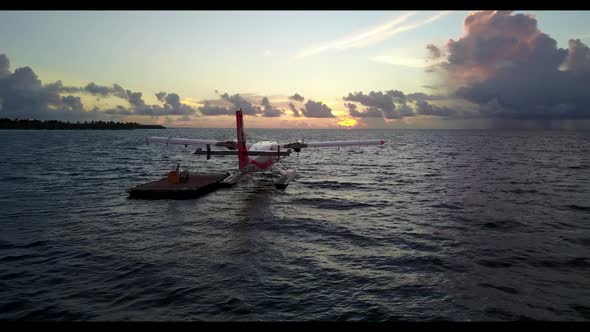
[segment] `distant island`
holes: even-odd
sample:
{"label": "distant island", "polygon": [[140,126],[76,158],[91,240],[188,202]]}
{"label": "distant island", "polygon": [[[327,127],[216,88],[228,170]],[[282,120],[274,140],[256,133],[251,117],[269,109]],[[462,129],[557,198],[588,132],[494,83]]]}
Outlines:
{"label": "distant island", "polygon": [[159,125],[146,125],[132,122],[122,123],[124,122],[103,121],[79,122],[73,123],[54,120],[44,120],[46,121],[23,119],[16,119],[0,118],[0,129],[35,129],[58,130],[104,130],[155,129],[166,129],[166,127]]}

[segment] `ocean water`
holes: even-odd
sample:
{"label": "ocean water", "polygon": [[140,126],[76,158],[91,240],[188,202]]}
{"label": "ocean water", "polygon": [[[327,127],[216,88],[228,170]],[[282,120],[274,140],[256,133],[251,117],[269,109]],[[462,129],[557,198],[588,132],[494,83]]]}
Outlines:
{"label": "ocean water", "polygon": [[106,131],[0,131],[0,319],[9,320],[370,320],[590,320],[590,132],[545,131],[379,130],[247,130],[249,140],[275,139],[286,143],[304,137],[307,141],[383,138],[388,142],[384,147],[310,149],[284,159],[284,164],[296,168],[300,175],[284,190],[274,189],[270,176],[259,174],[230,189],[221,189],[198,199],[145,201],[128,199],[126,189],[162,177],[178,163],[192,171],[219,172],[234,170],[238,161],[229,156],[207,159],[191,154],[193,149],[142,144],[145,135],[224,139],[234,137],[234,129],[172,129],[164,130]]}

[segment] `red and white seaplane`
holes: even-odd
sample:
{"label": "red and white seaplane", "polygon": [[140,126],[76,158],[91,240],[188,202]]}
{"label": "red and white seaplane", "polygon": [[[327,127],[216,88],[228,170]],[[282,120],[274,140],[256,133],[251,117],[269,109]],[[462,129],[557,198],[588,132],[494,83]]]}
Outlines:
{"label": "red and white seaplane", "polygon": [[[349,146],[382,145],[386,142],[382,139],[366,140],[332,141],[322,141],[309,143],[301,141],[290,143],[281,144],[274,141],[261,141],[247,146],[243,123],[243,114],[242,109],[236,111],[237,135],[237,141],[224,141],[166,137],[147,137],[145,143],[176,144],[185,146],[192,145],[206,146],[206,151],[199,148],[193,153],[199,155],[206,155],[208,160],[213,155],[238,155],[239,166],[238,171],[230,175],[222,181],[225,184],[232,185],[238,182],[246,175],[253,172],[260,172],[271,170],[278,172],[280,175],[279,179],[274,183],[277,188],[285,188],[296,175],[295,169],[289,169],[280,163],[281,157],[289,156],[293,151],[299,153],[302,148],[315,147],[334,147]],[[211,146],[228,148],[228,150],[211,150]]]}

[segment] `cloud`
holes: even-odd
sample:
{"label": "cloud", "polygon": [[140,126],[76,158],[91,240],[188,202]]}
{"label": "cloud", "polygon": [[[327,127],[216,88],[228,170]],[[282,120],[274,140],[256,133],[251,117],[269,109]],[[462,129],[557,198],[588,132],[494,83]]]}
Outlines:
{"label": "cloud", "polygon": [[113,95],[120,98],[124,99],[128,99],[129,97],[130,92],[129,90],[125,90],[124,88],[117,84],[113,84]]}
{"label": "cloud", "polygon": [[392,96],[386,93],[378,92],[371,91],[367,96],[361,92],[349,93],[349,96],[342,98],[346,101],[351,101],[358,102],[365,106],[370,106],[378,108],[384,111],[394,111],[395,109],[394,101]]}
{"label": "cloud", "polygon": [[289,106],[292,112],[295,117],[301,117],[301,115],[299,111],[297,109],[292,103],[289,103]]}
{"label": "cloud", "polygon": [[82,92],[83,88],[78,87],[64,86],[63,87],[63,83],[60,80],[56,81],[57,82],[47,84],[47,86],[52,86],[56,89],[61,93],[78,93]]}
{"label": "cloud", "polygon": [[83,88],[71,87],[64,87],[59,80],[51,85],[63,92],[78,92],[105,97],[114,96],[126,100],[131,105],[128,109],[121,106],[106,111],[105,114],[128,115],[147,115],[151,116],[172,115],[187,115],[195,113],[196,109],[187,104],[182,103],[178,94],[172,93],[160,92],[155,94],[158,99],[164,105],[147,105],[143,99],[143,94],[140,92],[135,92],[124,88],[117,84],[110,86],[103,86],[92,82],[88,84]]}
{"label": "cloud", "polygon": [[442,56],[442,52],[441,51],[438,47],[433,44],[428,44],[426,47],[429,51],[430,56],[428,57],[432,59],[437,59],[441,57]]}
{"label": "cloud", "polygon": [[[204,115],[234,115],[236,110],[241,108],[245,115],[268,117],[279,117],[285,114],[285,110],[277,107],[274,107],[266,96],[259,96],[252,94],[248,94],[244,95],[238,94],[231,95],[227,93],[222,93],[219,100],[206,100],[204,106],[197,108]],[[256,104],[249,100],[255,100],[261,97],[260,101]],[[231,106],[227,107],[228,102]]]}
{"label": "cloud", "polygon": [[407,99],[405,95],[402,91],[396,90],[390,90],[386,92],[386,94],[392,97],[394,102],[404,104],[406,103]]}
{"label": "cloud", "polygon": [[520,14],[513,15],[509,12],[499,11],[484,11],[470,14],[464,19],[464,35],[457,41],[450,39],[446,46],[448,52],[447,61],[441,65],[452,80],[461,85],[487,79],[495,75],[500,68],[512,65],[516,62],[525,65],[552,67],[562,62],[566,52],[555,47],[553,39],[538,30],[536,19],[530,15]]}
{"label": "cloud", "polygon": [[113,90],[111,88],[104,86],[100,86],[94,83],[89,83],[84,89],[88,92],[94,95],[100,95],[104,97],[108,96],[108,95],[112,94]]}
{"label": "cloud", "polygon": [[5,54],[0,54],[0,71],[2,74],[0,77],[0,117],[15,118],[57,119],[63,120],[86,119],[95,117],[96,112],[85,112],[79,97],[60,95],[61,82],[57,82],[47,85],[43,85],[41,81],[30,67],[24,67],[18,68],[13,72],[10,71],[10,63]]}
{"label": "cloud", "polygon": [[538,29],[535,16],[496,11],[490,12],[475,12],[464,19],[464,35],[456,41],[451,39],[447,44],[448,55],[445,62],[441,63],[438,70],[447,84],[455,87],[455,96],[476,104],[481,116],[488,117],[538,120],[543,119],[575,119],[590,118],[590,98],[586,89],[590,84],[590,64],[588,47],[579,40],[570,40],[568,49],[558,48],[555,40]]}
{"label": "cloud", "polygon": [[160,102],[164,102],[165,98],[166,98],[167,94],[166,92],[158,92],[160,93],[156,93],[155,95]]}
{"label": "cloud", "polygon": [[320,53],[331,50],[342,50],[352,48],[359,48],[369,46],[380,42],[390,37],[406,31],[412,30],[433,22],[450,13],[448,12],[440,12],[423,20],[403,25],[400,25],[416,14],[413,12],[409,12],[385,23],[379,26],[370,28],[363,32],[351,35],[313,47],[307,48],[299,52],[296,56],[300,58]]}
{"label": "cloud", "polygon": [[400,118],[407,117],[412,117],[416,115],[415,111],[412,108],[412,107],[407,104],[402,104],[398,106],[397,107],[397,113],[398,113]]}
{"label": "cloud", "polygon": [[104,112],[105,114],[116,115],[122,115],[126,116],[133,115],[133,111],[130,109],[126,107],[119,105],[118,105],[114,108],[105,110]]}
{"label": "cloud", "polygon": [[393,99],[404,100],[405,104],[405,95],[400,91],[392,90],[385,93],[372,91],[366,95],[361,92],[349,93],[349,95],[342,98],[346,101],[351,101],[356,102],[369,107],[361,113],[357,111],[352,112],[350,116],[369,117],[376,117],[379,111],[386,119],[397,119],[405,116],[396,111],[396,106]]}
{"label": "cloud", "polygon": [[568,42],[569,48],[568,53],[566,59],[562,65],[568,70],[574,73],[580,73],[587,74],[590,69],[590,48],[584,44],[579,39],[573,40],[573,39]]}
{"label": "cloud", "polygon": [[236,112],[225,107],[214,105],[212,105],[209,101],[205,101],[205,102],[204,106],[198,108],[202,115],[209,116],[230,115],[234,115],[235,113]]}
{"label": "cloud", "polygon": [[430,66],[425,59],[419,58],[415,58],[403,56],[395,55],[379,55],[368,58],[369,60],[383,63],[401,66],[416,68],[424,68]]}
{"label": "cloud", "polygon": [[308,99],[307,103],[305,104],[303,109],[301,109],[303,116],[310,118],[332,118],[336,117],[331,113],[331,108],[321,102],[316,102],[312,100]]}
{"label": "cloud", "polygon": [[84,111],[82,103],[80,97],[76,97],[69,95],[71,96],[67,96],[61,97],[62,103],[64,107],[65,110],[73,112],[82,112]]}
{"label": "cloud", "polygon": [[442,95],[431,95],[419,92],[417,93],[411,93],[406,95],[407,100],[412,102],[428,100],[440,100],[447,99],[447,97]]}
{"label": "cloud", "polygon": [[276,108],[273,108],[269,101],[267,97],[263,97],[261,101],[263,108],[262,112],[262,116],[267,117],[278,117],[284,114],[284,111]]}
{"label": "cloud", "polygon": [[365,110],[366,111],[361,112],[357,110],[357,105],[352,103],[345,103],[345,107],[347,107],[349,111],[349,114],[354,117],[366,118],[370,118],[374,117],[377,118],[381,118],[384,116],[383,111],[379,109],[374,107],[370,107]]}
{"label": "cloud", "polygon": [[107,110],[106,114],[131,115],[147,115],[151,116],[174,115],[188,115],[196,113],[196,109],[187,104],[181,102],[178,94],[161,92],[155,94],[158,99],[164,105],[147,105],[142,97],[144,95],[140,92],[134,92],[124,88],[117,84],[115,84],[111,87],[98,85],[94,83],[89,83],[80,92],[89,93],[93,95],[99,95],[103,97],[112,96],[127,100],[130,105],[129,110],[121,106]]}
{"label": "cloud", "polygon": [[[444,100],[449,98],[447,96],[437,95],[429,95],[422,92],[406,94],[398,90],[389,90],[384,93],[371,91],[367,95],[361,92],[349,93],[349,95],[342,98],[346,101],[358,102],[362,105],[367,106],[363,111],[359,111],[356,104],[350,103],[344,103],[352,117],[371,118],[383,117],[386,119],[400,119],[406,117],[412,117],[418,115],[422,115],[446,117],[456,116],[457,112],[453,109],[446,107],[441,107],[428,103],[427,100]],[[415,109],[407,103],[415,103]]]}
{"label": "cloud", "polygon": [[245,115],[255,115],[262,112],[261,111],[260,107],[257,107],[240,95],[241,94],[230,95],[227,93],[221,95],[222,99],[232,103],[232,108],[237,109],[241,108]]}
{"label": "cloud", "polygon": [[439,107],[431,104],[424,100],[420,100],[416,102],[416,113],[420,115],[440,116],[447,117],[453,116],[457,114],[455,110],[448,107]]}
{"label": "cloud", "polygon": [[10,75],[10,64],[9,60],[5,54],[0,54],[0,78]]}
{"label": "cloud", "polygon": [[[5,54],[0,54],[0,98],[2,102],[2,112],[1,116],[13,118],[26,118],[72,120],[91,119],[107,115],[148,115],[152,116],[169,115],[187,115],[194,114],[195,110],[188,105],[181,103],[178,95],[173,93],[166,95],[162,105],[147,105],[142,98],[142,93],[123,89],[120,85],[102,86],[92,82],[83,87],[67,87],[60,81],[43,85],[41,81],[30,67],[17,68],[12,74],[9,61]],[[69,95],[61,96],[65,93],[83,93],[104,97],[112,96],[124,99],[129,103],[129,107],[120,106],[102,111],[96,108],[89,111],[85,109],[80,97]]]}
{"label": "cloud", "polygon": [[288,98],[288,99],[293,100],[300,102],[303,102],[304,101],[304,97],[303,97],[297,93],[295,93],[295,94],[289,97]]}
{"label": "cloud", "polygon": [[341,50],[345,49],[366,47],[380,42],[390,37],[406,31],[412,30],[433,22],[449,14],[449,12],[440,12],[423,20],[412,23],[400,25],[415,14],[414,12],[409,12],[398,17],[386,23],[376,27],[371,28],[364,32],[352,35],[333,41],[325,43],[321,45],[305,49],[298,53],[296,57],[304,57],[334,49]]}
{"label": "cloud", "polygon": [[133,92],[129,90],[127,90],[127,99],[131,105],[137,108],[145,108],[145,103],[143,99],[142,98],[142,93],[140,92]]}
{"label": "cloud", "polygon": [[366,46],[380,41],[386,39],[389,35],[392,29],[416,13],[411,12],[397,17],[379,26],[370,28],[364,32],[344,37],[334,41],[327,42],[321,45],[305,49],[298,53],[296,57],[304,57],[323,52],[334,49],[343,49]]}

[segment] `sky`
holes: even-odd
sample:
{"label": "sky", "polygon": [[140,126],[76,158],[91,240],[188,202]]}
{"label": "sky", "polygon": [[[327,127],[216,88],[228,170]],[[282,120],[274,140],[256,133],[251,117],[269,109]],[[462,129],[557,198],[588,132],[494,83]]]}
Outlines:
{"label": "sky", "polygon": [[234,127],[234,110],[244,108],[247,126],[263,128],[590,128],[590,49],[590,12],[583,11],[274,11],[0,11],[0,117],[51,119],[70,121],[106,120],[164,124],[169,127]]}

